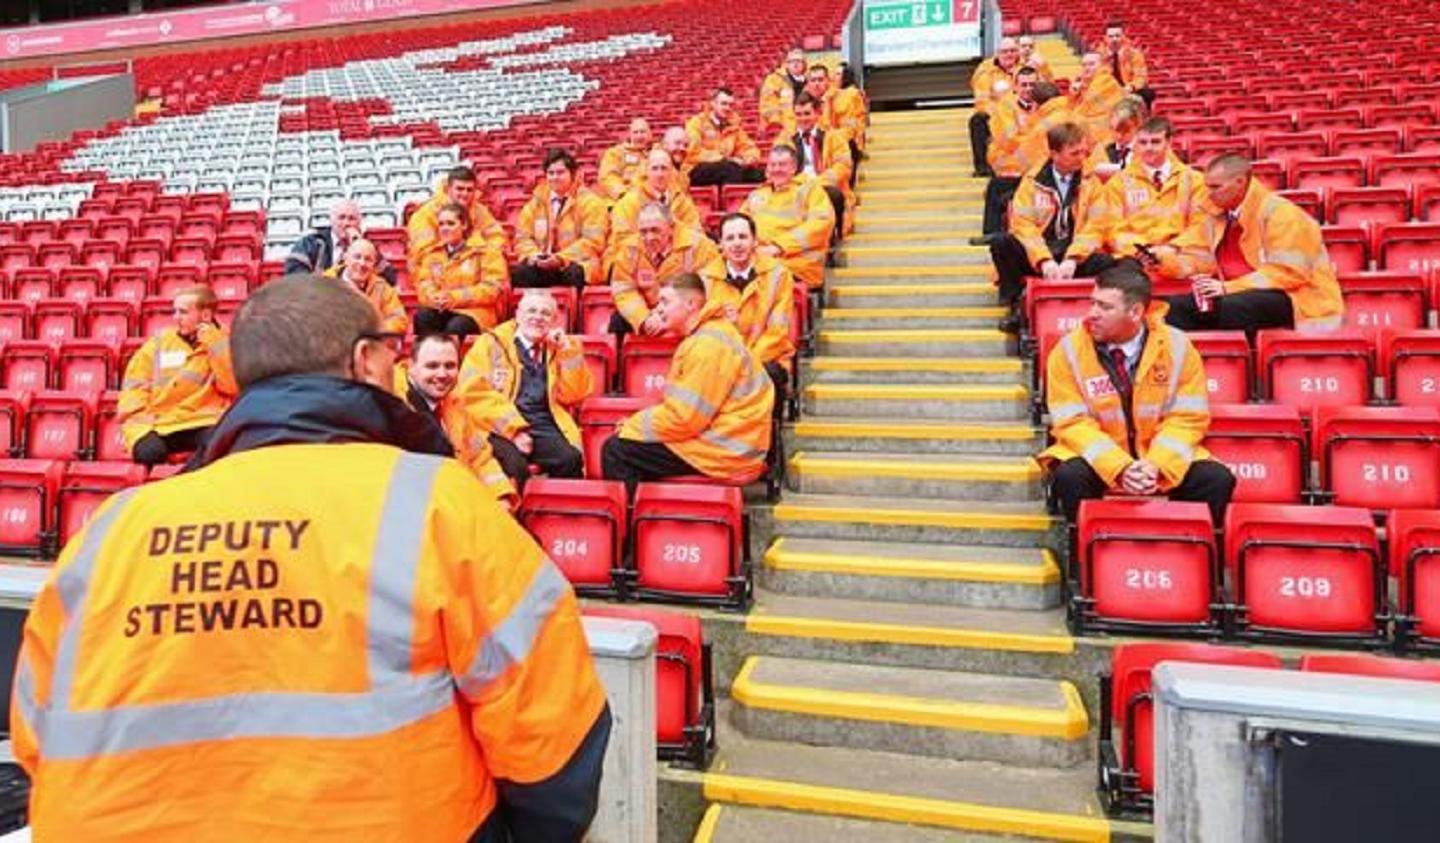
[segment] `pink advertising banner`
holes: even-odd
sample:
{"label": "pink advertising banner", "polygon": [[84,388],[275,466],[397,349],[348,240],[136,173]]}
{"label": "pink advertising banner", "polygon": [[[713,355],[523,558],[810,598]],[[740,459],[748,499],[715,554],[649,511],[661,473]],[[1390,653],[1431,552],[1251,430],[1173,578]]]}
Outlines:
{"label": "pink advertising banner", "polygon": [[321,26],[348,24],[520,5],[538,0],[275,0],[167,13],[151,13],[62,24],[0,29],[0,60],[28,59],[52,55],[100,50],[164,45],[189,41],[286,31]]}

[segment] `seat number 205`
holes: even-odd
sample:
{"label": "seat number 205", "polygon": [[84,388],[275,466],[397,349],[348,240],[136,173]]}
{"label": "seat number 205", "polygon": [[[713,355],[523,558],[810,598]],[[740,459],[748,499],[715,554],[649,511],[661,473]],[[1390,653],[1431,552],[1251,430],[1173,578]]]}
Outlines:
{"label": "seat number 205", "polygon": [[685,544],[665,543],[662,548],[662,562],[699,564],[702,560],[701,546],[692,544]]}

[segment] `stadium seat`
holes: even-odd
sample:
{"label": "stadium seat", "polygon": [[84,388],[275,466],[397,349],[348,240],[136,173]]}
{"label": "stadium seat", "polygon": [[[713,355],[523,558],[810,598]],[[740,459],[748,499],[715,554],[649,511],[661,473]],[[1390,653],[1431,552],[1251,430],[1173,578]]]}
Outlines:
{"label": "stadium seat", "polygon": [[12,271],[9,297],[29,303],[52,296],[55,278],[55,272],[46,268],[25,268]]}
{"label": "stadium seat", "polygon": [[1078,587],[1072,599],[1071,615],[1080,631],[1126,629],[1177,632],[1218,632],[1219,620],[1215,610],[1222,601],[1218,555],[1209,510],[1204,504],[1151,500],[1098,499],[1082,501],[1077,519]]}
{"label": "stadium seat", "polygon": [[62,547],[88,522],[97,508],[114,492],[144,483],[147,475],[146,467],[130,462],[73,462],[66,465],[58,491],[58,545]]}
{"label": "stadium seat", "polygon": [[94,423],[94,459],[98,461],[127,461],[132,457],[122,437],[122,425],[117,416],[119,391],[108,390],[101,393],[98,400]]}
{"label": "stadium seat", "polygon": [[1320,406],[1342,406],[1364,404],[1370,399],[1374,371],[1372,342],[1359,331],[1345,329],[1325,335],[1284,330],[1263,330],[1258,332],[1257,350],[1260,374],[1261,399],[1297,407],[1305,414]]}
{"label": "stadium seat", "polygon": [[54,360],[54,348],[48,342],[29,340],[13,340],[6,343],[0,353],[0,361],[3,365],[3,380],[5,389],[35,391],[50,387]]}
{"label": "stadium seat", "polygon": [[69,299],[58,299],[53,298],[36,301],[33,319],[33,331],[36,339],[54,344],[59,344],[79,336],[83,320],[84,308],[82,304]]}
{"label": "stadium seat", "polygon": [[629,335],[621,347],[619,358],[622,392],[627,396],[646,399],[650,403],[658,402],[663,396],[670,362],[679,343],[677,339],[666,337],[640,337]]}
{"label": "stadium seat", "polygon": [[612,289],[608,286],[585,288],[581,295],[581,317],[580,330],[583,335],[599,336],[609,333],[610,320],[615,308]]}
{"label": "stadium seat", "polygon": [[134,335],[138,326],[138,309],[134,301],[122,299],[97,299],[88,304],[85,317],[86,325],[86,335],[91,339],[118,343]]}
{"label": "stadium seat", "polygon": [[27,391],[0,389],[0,458],[10,457],[14,458],[22,456],[25,414],[32,394]]}
{"label": "stadium seat", "polygon": [[1396,579],[1398,597],[1395,609],[1395,636],[1397,644],[1402,648],[1440,650],[1440,564],[1440,512],[1433,510],[1411,510],[1397,509],[1390,514],[1387,524],[1387,542],[1389,554],[1389,574]]}
{"label": "stadium seat", "polygon": [[76,460],[88,458],[91,446],[90,439],[97,398],[96,392],[81,393],[52,390],[44,390],[33,393],[26,415],[25,456],[32,459]]}
{"label": "stadium seat", "polygon": [[139,331],[141,336],[151,337],[174,325],[174,305],[172,299],[161,297],[150,297],[140,303],[139,314]]}
{"label": "stadium seat", "polygon": [[1375,510],[1390,508],[1440,508],[1440,407],[1325,407],[1316,411],[1312,451],[1318,464],[1320,489],[1331,494],[1332,502],[1342,506],[1363,507]]}
{"label": "stadium seat", "polygon": [[1368,226],[1356,223],[1321,226],[1321,232],[1325,249],[1336,270],[1342,273],[1362,272],[1368,269],[1370,264],[1370,247],[1372,236]]}
{"label": "stadium seat", "polygon": [[1211,423],[1202,444],[1213,458],[1225,464],[1237,478],[1232,502],[1299,503],[1305,490],[1308,465],[1306,433],[1299,411],[1292,407],[1270,404],[1211,404]]}
{"label": "stadium seat", "polygon": [[1292,160],[1288,182],[1293,189],[1310,189],[1333,190],[1337,188],[1356,188],[1364,186],[1366,174],[1364,161],[1356,157],[1326,157],[1322,158],[1299,158]]}
{"label": "stadium seat", "polygon": [[568,479],[535,477],[527,482],[517,516],[579,593],[616,594],[619,590],[627,526],[625,485],[617,481]]}
{"label": "stadium seat", "polygon": [[43,557],[52,553],[55,543],[54,513],[56,496],[64,463],[58,460],[0,459],[0,553],[30,557]]}
{"label": "stadium seat", "polygon": [[150,295],[154,276],[154,269],[150,267],[127,265],[110,267],[108,278],[108,296],[113,299],[122,299],[135,302],[137,305]]}
{"label": "stadium seat", "polygon": [[672,611],[641,607],[605,605],[586,605],[582,611],[583,615],[649,622],[656,630],[656,717],[658,754],[663,759],[679,761],[698,770],[706,767],[715,747],[715,710],[710,646],[705,642],[699,617]]}
{"label": "stadium seat", "polygon": [[1300,657],[1298,667],[1301,671],[1381,678],[1405,679],[1440,683],[1440,662],[1426,660],[1397,658],[1358,654],[1326,653],[1306,653]]}
{"label": "stadium seat", "polygon": [[1318,642],[1326,640],[1375,641],[1383,638],[1387,579],[1372,518],[1367,509],[1333,506],[1323,508],[1256,503],[1234,503],[1228,508],[1225,534],[1226,558],[1233,593],[1232,634],[1245,637]]}
{"label": "stadium seat", "polygon": [[1115,648],[1111,659],[1110,674],[1100,678],[1100,793],[1111,815],[1141,817],[1149,811],[1153,802],[1155,754],[1154,737],[1154,706],[1151,694],[1151,679],[1154,668],[1162,662],[1176,662],[1281,669],[1284,664],[1277,655],[1261,651],[1199,643],[1168,642],[1124,644]]}
{"label": "stadium seat", "polygon": [[1432,153],[1412,154],[1377,156],[1372,163],[1372,184],[1383,187],[1407,188],[1425,185],[1440,185],[1440,154]]}
{"label": "stadium seat", "polygon": [[597,394],[609,393],[613,388],[617,366],[616,341],[615,335],[606,333],[598,335],[586,334],[581,335],[586,363],[591,369],[592,377]]}
{"label": "stadium seat", "polygon": [[1372,225],[1402,223],[1408,221],[1412,203],[1408,189],[1397,187],[1357,187],[1353,188],[1336,188],[1331,191],[1329,221],[1339,225],[1349,225],[1365,223]]}
{"label": "stadium seat", "polygon": [[1376,237],[1377,255],[1377,268],[1415,273],[1426,273],[1440,268],[1440,223],[1406,223],[1381,226]]}
{"label": "stadium seat", "polygon": [[581,404],[577,421],[581,431],[587,478],[598,479],[602,477],[600,456],[604,441],[612,435],[621,422],[638,411],[654,403],[650,400],[625,396],[596,396],[588,399]]}
{"label": "stadium seat", "polygon": [[70,340],[60,346],[57,357],[58,377],[58,386],[62,391],[85,392],[97,391],[118,386],[117,357],[118,348],[115,342],[103,340]]}
{"label": "stadium seat", "polygon": [[84,304],[101,296],[104,289],[105,275],[93,267],[71,267],[61,271],[56,282],[54,291],[57,296]]}
{"label": "stadium seat", "polygon": [[1278,192],[1279,195],[1287,199],[1308,213],[1318,222],[1324,223],[1325,217],[1326,190],[1322,188],[1297,188],[1293,188]]}
{"label": "stadium seat", "polygon": [[746,548],[747,539],[741,490],[737,487],[676,483],[640,483],[636,491],[632,511],[634,593],[643,598],[710,603],[739,609],[747,605],[750,594],[750,579]]}
{"label": "stadium seat", "polygon": [[1345,304],[1345,325],[1373,338],[1382,331],[1418,329],[1425,326],[1427,318],[1427,284],[1420,274],[1394,271],[1348,273],[1342,272],[1338,279]]}
{"label": "stadium seat", "polygon": [[1204,362],[1209,398],[1212,403],[1245,403],[1252,395],[1253,374],[1251,349],[1243,331],[1197,331],[1188,333],[1187,337]]}
{"label": "stadium seat", "polygon": [[1413,220],[1419,222],[1440,223],[1440,184],[1432,184],[1430,185],[1417,185],[1413,190],[1415,198],[1412,213]]}

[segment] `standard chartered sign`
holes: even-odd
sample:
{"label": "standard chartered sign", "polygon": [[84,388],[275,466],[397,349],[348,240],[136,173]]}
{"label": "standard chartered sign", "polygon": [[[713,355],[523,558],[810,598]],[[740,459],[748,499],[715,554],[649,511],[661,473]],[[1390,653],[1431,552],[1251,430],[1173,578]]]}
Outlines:
{"label": "standard chartered sign", "polygon": [[865,63],[871,65],[908,64],[957,61],[979,56],[981,52],[979,17],[979,0],[928,0],[924,2],[897,2],[893,0],[865,0],[863,8],[865,31]]}

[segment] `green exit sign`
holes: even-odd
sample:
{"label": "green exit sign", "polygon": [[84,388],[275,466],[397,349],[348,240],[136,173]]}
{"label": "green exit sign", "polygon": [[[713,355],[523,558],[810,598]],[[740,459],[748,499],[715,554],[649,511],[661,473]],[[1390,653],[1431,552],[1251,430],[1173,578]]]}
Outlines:
{"label": "green exit sign", "polygon": [[895,29],[948,25],[953,21],[953,5],[951,0],[942,0],[942,2],[903,2],[869,5],[864,8],[866,28],[870,30]]}

